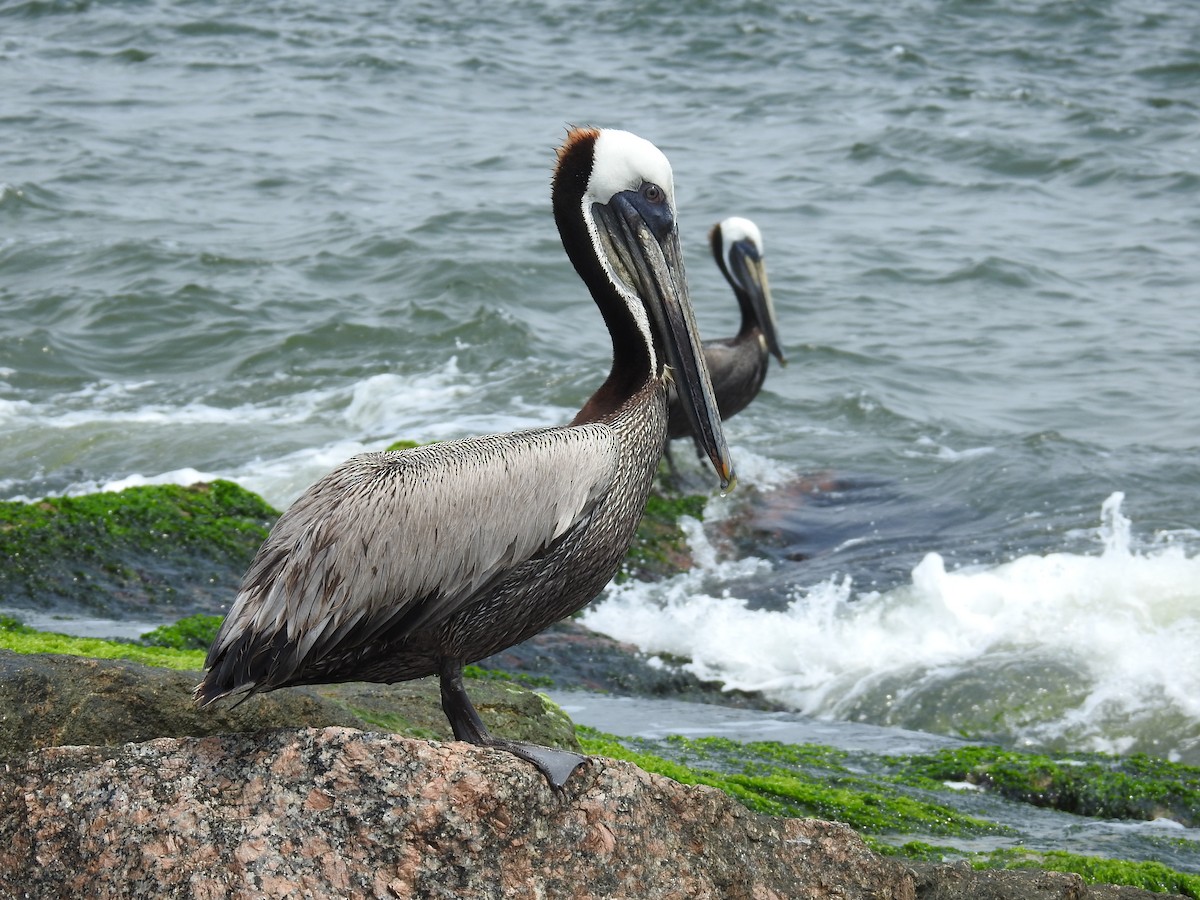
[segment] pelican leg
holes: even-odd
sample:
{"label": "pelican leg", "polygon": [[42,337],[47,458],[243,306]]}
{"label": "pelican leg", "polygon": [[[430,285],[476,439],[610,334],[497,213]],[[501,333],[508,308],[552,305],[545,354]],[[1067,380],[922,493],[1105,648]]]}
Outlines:
{"label": "pelican leg", "polygon": [[678,488],[681,482],[681,479],[673,458],[670,440],[667,440],[664,449],[664,457],[668,467],[669,477],[673,485]]}
{"label": "pelican leg", "polygon": [[492,736],[482,721],[465,690],[462,677],[463,663],[459,659],[443,658],[441,662],[440,683],[442,706],[457,740],[507,751],[531,763],[543,773],[553,788],[560,791],[573,771],[588,758],[570,751],[523,742],[506,740]]}

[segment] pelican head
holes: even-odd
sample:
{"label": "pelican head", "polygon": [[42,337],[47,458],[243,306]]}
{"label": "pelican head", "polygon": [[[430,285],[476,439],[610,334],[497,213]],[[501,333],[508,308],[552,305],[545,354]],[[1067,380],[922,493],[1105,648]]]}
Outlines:
{"label": "pelican head", "polygon": [[613,339],[614,361],[610,377],[580,414],[578,421],[631,395],[650,379],[672,379],[697,439],[721,480],[723,490],[732,489],[735,478],[691,306],[679,241],[672,171],[668,160],[653,144],[630,133],[616,130],[574,129],[560,151],[552,192],[555,217],[568,255],[599,306]]}
{"label": "pelican head", "polygon": [[709,235],[711,249],[717,265],[735,292],[743,312],[743,326],[756,325],[762,333],[767,348],[779,361],[782,366],[787,364],[778,340],[774,309],[765,267],[762,236],[756,224],[748,219],[734,216],[726,218],[712,228]]}

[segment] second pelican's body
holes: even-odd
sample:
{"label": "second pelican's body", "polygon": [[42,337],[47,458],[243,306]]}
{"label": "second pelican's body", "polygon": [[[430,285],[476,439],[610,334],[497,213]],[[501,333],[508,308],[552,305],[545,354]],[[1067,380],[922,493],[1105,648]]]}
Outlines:
{"label": "second pelican's body", "polygon": [[624,131],[574,130],[560,151],[553,186],[553,211],[567,253],[599,307],[613,339],[613,367],[607,379],[569,426],[451,441],[398,452],[369,453],[352,458],[309,488],[279,520],[245,576],[237,598],[207,656],[206,674],[195,695],[202,705],[237,691],[256,692],[292,685],[357,680],[393,682],[439,674],[443,706],[457,739],[507,749],[537,765],[559,787],[582,758],[574,754],[492,738],[462,688],[462,666],[522,641],[591,601],[615,574],[641,516],[666,435],[668,367],[673,372],[696,433],[725,484],[733,478],[683,279],[670,165],[653,145]]}
{"label": "second pelican's body", "polygon": [[[728,419],[745,408],[759,392],[767,374],[770,354],[774,354],[782,366],[787,364],[778,340],[773,305],[766,273],[761,232],[751,220],[730,216],[712,228],[709,235],[710,245],[716,264],[733,289],[742,314],[739,332],[732,338],[707,341],[702,345],[721,419]],[[667,437],[673,439],[684,437],[692,433],[687,413],[672,394]]]}

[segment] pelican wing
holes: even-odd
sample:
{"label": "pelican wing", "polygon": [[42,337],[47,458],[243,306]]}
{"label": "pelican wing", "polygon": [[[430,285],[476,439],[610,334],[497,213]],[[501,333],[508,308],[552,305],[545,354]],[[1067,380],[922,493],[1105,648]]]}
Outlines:
{"label": "pelican wing", "polygon": [[353,652],[355,642],[398,623],[432,625],[454,612],[497,576],[548,548],[584,518],[613,483],[619,450],[612,430],[601,423],[439,443],[400,452],[369,453],[353,457],[309,488],[280,518],[245,575],[234,604],[210,650],[206,665],[211,670],[196,694],[205,702],[236,690],[281,686],[327,652]]}

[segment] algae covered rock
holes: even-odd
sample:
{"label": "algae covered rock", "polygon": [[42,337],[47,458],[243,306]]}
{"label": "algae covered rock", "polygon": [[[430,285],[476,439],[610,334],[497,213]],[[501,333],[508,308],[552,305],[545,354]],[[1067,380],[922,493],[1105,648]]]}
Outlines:
{"label": "algae covered rock", "polygon": [[920,776],[936,781],[956,781],[974,784],[1013,800],[1084,816],[1141,820],[1168,818],[1190,828],[1200,826],[1200,768],[1138,754],[1119,756],[1097,753],[1072,753],[1060,758],[1039,754],[1007,750],[994,746],[973,746],[942,750],[928,757],[895,759],[898,771],[909,776]]}
{"label": "algae covered rock", "polygon": [[0,557],[7,562],[0,570],[0,602],[8,606],[123,617],[132,614],[161,619],[195,612],[217,612],[232,599],[242,575],[279,514],[258,496],[228,481],[215,481],[209,484],[132,487],[121,492],[50,498],[34,503],[0,502]]}
{"label": "algae covered rock", "polygon": [[[318,695],[347,709],[372,729],[414,737],[445,741],[454,740],[450,725],[440,705],[440,687],[435,677],[389,685],[362,683],[315,686]],[[469,689],[474,705],[491,732],[505,738],[579,751],[574,724],[562,709],[545,697],[505,680],[480,680],[467,678]]]}
{"label": "algae covered rock", "polygon": [[699,495],[676,495],[656,488],[649,496],[642,519],[638,526],[633,542],[626,555],[617,579],[632,578],[647,581],[657,581],[690,569],[693,563],[685,534],[679,524],[680,517],[685,515],[698,519],[702,516],[707,497]]}
{"label": "algae covered rock", "polygon": [[[203,736],[213,734],[338,725],[400,732],[421,737],[451,738],[436,681],[428,679],[394,686],[353,684],[287,689],[253,696],[239,705],[227,701],[201,710],[194,706],[191,695],[200,673],[152,667],[129,661],[49,654],[22,654],[0,649],[0,757],[11,757],[29,750],[62,745],[110,746],[162,737]],[[500,736],[576,749],[573,725],[563,712],[548,700],[511,684],[485,681],[471,684],[470,689],[485,723]]]}

